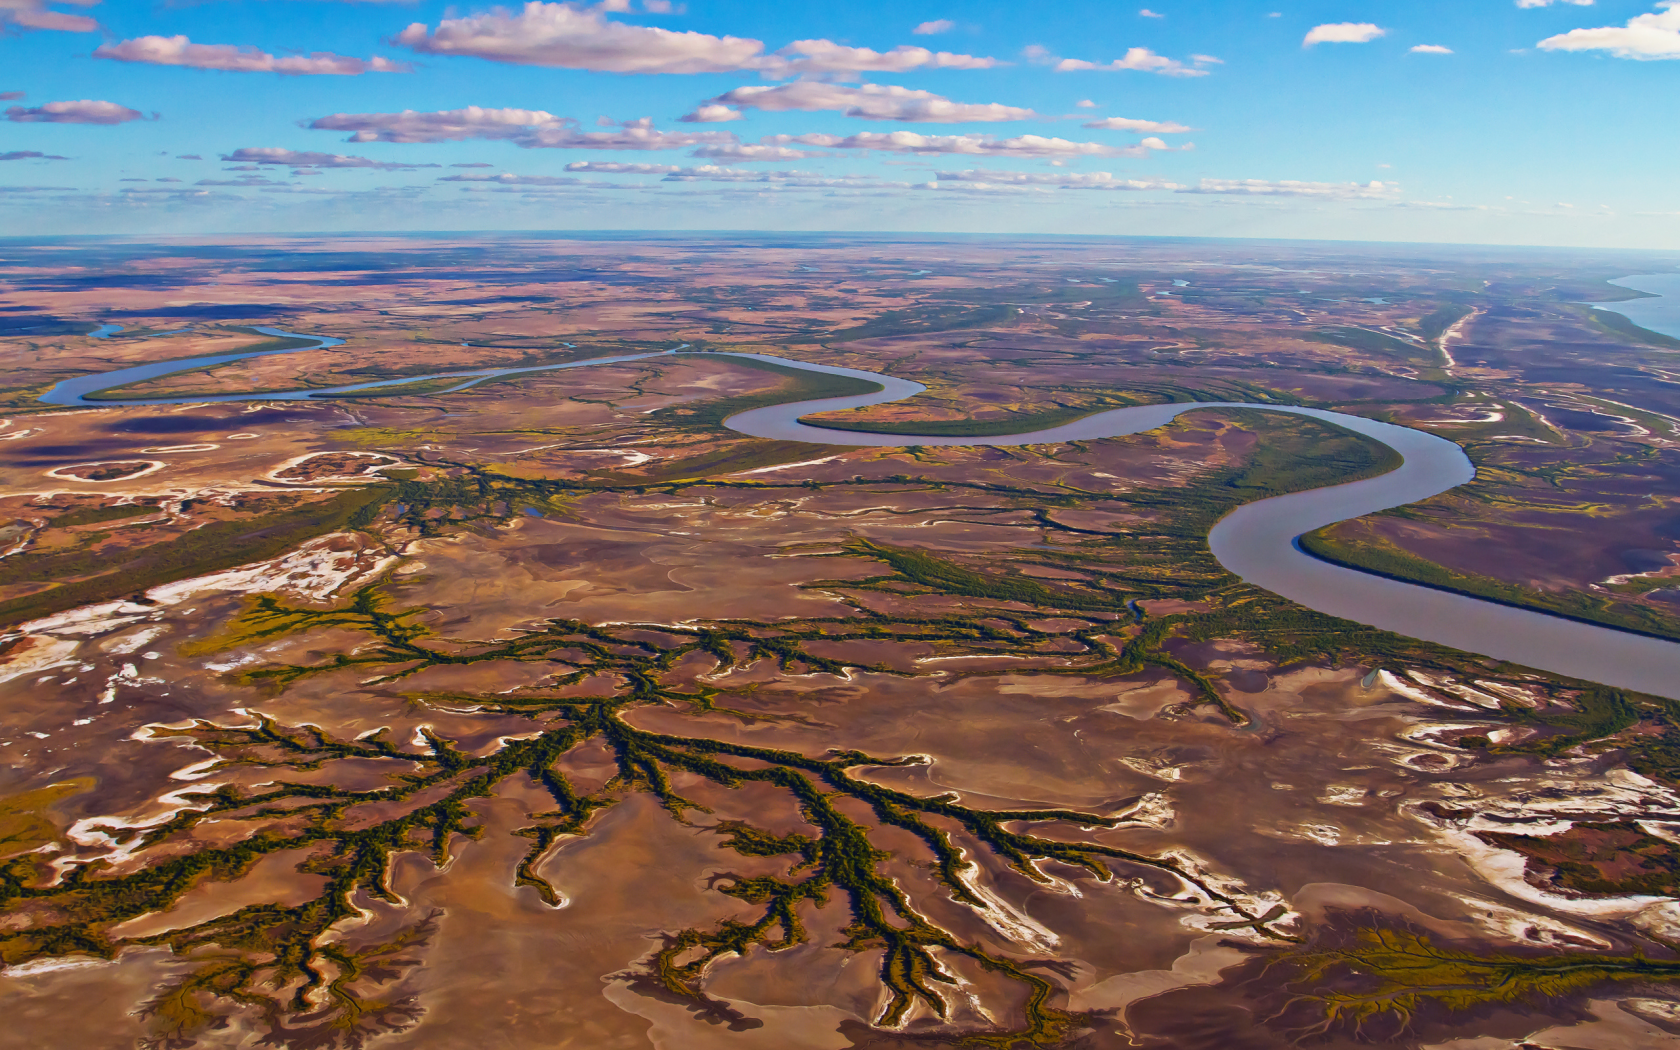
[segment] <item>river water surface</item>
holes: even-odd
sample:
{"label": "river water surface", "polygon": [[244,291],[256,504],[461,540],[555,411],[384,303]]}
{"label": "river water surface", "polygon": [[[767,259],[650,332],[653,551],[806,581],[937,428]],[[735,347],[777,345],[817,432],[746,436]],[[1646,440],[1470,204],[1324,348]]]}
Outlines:
{"label": "river water surface", "polygon": [[1646,329],[1680,339],[1680,273],[1665,273],[1634,276],[1613,280],[1609,283],[1660,297],[1604,304],[1592,304],[1598,309],[1619,313]]}
{"label": "river water surface", "polygon": [[[860,447],[992,445],[1012,446],[1124,436],[1160,427],[1184,412],[1206,409],[1249,409],[1307,416],[1368,436],[1398,451],[1403,465],[1380,477],[1271,498],[1242,506],[1211,529],[1209,545],[1222,566],[1245,580],[1314,610],[1394,632],[1584,680],[1680,699],[1680,644],[1581,623],[1367,574],[1315,559],[1296,546],[1297,536],[1322,526],[1427,498],[1468,482],[1475,470],[1457,444],[1424,432],[1350,415],[1308,408],[1222,402],[1138,406],[1105,411],[1054,428],[986,438],[873,434],[825,429],[800,422],[804,415],[894,402],[924,391],[923,384],[881,374],[754,354],[718,354],[864,380],[880,387],[873,393],[784,404],[738,413],[724,425],[748,436]],[[86,395],[151,378],[272,353],[300,352],[343,342],[317,336],[313,347],[166,361],[63,381],[40,398],[51,404],[114,406],[265,400],[304,400],[325,394],[375,389],[440,378],[462,378],[455,391],[503,375],[647,359],[676,351],[598,358],[545,366],[451,372],[318,390],[187,398],[87,401]],[[1620,281],[1630,287],[1661,282],[1643,276]],[[273,328],[256,329],[279,338],[293,335]],[[1634,320],[1654,330],[1664,321]]]}

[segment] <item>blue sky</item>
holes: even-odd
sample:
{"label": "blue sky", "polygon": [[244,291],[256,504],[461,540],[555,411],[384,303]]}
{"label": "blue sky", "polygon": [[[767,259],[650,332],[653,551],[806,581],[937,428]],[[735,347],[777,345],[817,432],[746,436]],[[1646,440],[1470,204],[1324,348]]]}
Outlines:
{"label": "blue sky", "polygon": [[622,0],[514,5],[258,0],[144,3],[121,0],[0,0],[0,178],[0,230],[8,234],[511,229],[738,229],[971,231],[1312,238],[1673,248],[1680,240],[1680,143],[1670,114],[1680,83],[1680,0],[1342,0],[1123,4],[1069,0],[1057,5],[929,2],[816,5],[758,0]]}

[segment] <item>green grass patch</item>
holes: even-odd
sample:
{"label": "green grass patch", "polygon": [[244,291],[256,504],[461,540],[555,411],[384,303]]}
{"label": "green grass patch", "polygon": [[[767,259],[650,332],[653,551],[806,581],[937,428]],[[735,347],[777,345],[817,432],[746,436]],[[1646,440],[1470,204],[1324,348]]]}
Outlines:
{"label": "green grass patch", "polygon": [[1424,364],[1435,364],[1435,353],[1431,348],[1365,329],[1353,327],[1331,327],[1304,334],[1303,338],[1309,341],[1349,347],[1365,352],[1400,358]]}
{"label": "green grass patch", "polygon": [[1400,454],[1382,443],[1322,421],[1296,417],[1290,421],[1310,426],[1278,427],[1276,415],[1250,410],[1221,410],[1261,435],[1245,464],[1223,481],[1223,485],[1236,491],[1245,502],[1382,475],[1398,468],[1404,460]]}
{"label": "green grass patch", "polygon": [[1471,307],[1460,304],[1449,304],[1438,308],[1422,317],[1419,323],[1420,330],[1426,339],[1432,342],[1440,339],[1443,334],[1455,324],[1473,312]]}
{"label": "green grass patch", "polygon": [[748,410],[796,401],[870,394],[884,389],[879,383],[743,358],[717,358],[728,365],[762,371],[782,378],[783,382],[772,389],[669,406],[648,414],[648,420],[676,427],[719,429],[727,418]]}
{"label": "green grass patch", "polygon": [[944,437],[1009,435],[1056,427],[1115,407],[1125,407],[1126,403],[1090,406],[1070,406],[1033,413],[1014,413],[1002,418],[980,419],[886,421],[830,419],[819,417],[807,417],[800,420],[810,425],[838,431],[914,436]]}
{"label": "green grass patch", "polygon": [[1594,328],[1604,333],[1630,342],[1672,350],[1680,350],[1680,340],[1642,327],[1626,316],[1612,310],[1588,308],[1584,311],[1586,318]]}
{"label": "green grass patch", "polygon": [[70,527],[135,517],[157,512],[156,505],[129,504],[122,505],[96,506],[73,511],[53,519],[49,524],[54,527]]}
{"label": "green grass patch", "polygon": [[134,595],[156,586],[278,556],[310,538],[337,531],[365,527],[394,493],[392,486],[379,485],[347,491],[332,498],[239,521],[214,522],[160,544],[129,553],[120,562],[107,555],[87,551],[52,554],[22,553],[0,561],[0,584],[49,583],[68,577],[92,576],[0,603],[0,625],[14,624],[84,605]]}
{"label": "green grass patch", "polygon": [[1017,311],[1011,305],[990,305],[975,307],[940,305],[921,305],[901,310],[889,311],[861,325],[835,331],[822,337],[825,342],[843,342],[861,339],[940,332],[1001,324],[1011,319]]}
{"label": "green grass patch", "polygon": [[793,463],[834,454],[834,446],[793,441],[767,440],[748,440],[696,456],[650,465],[648,471],[639,475],[620,471],[592,471],[589,476],[614,484],[658,484],[672,481],[719,476],[786,463]]}

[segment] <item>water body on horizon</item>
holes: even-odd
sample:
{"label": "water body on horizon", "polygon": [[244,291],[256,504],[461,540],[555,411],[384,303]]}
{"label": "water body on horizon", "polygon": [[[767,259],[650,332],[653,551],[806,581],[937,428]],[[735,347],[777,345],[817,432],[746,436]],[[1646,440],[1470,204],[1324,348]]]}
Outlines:
{"label": "water body on horizon", "polygon": [[1658,273],[1660,274],[1637,275],[1613,280],[1608,283],[1659,297],[1630,300],[1622,302],[1593,304],[1594,308],[1619,313],[1643,328],[1675,338],[1680,338],[1680,273]]}
{"label": "water body on horizon", "polygon": [[[863,380],[880,388],[872,393],[783,404],[737,413],[723,425],[748,436],[853,447],[950,446],[1016,446],[1124,436],[1158,428],[1185,412],[1207,409],[1247,409],[1309,416],[1372,438],[1398,451],[1403,465],[1380,477],[1275,497],[1240,507],[1218,523],[1208,535],[1213,554],[1227,570],[1249,582],[1317,611],[1465,651],[1607,685],[1680,700],[1680,643],[1628,633],[1376,576],[1322,561],[1297,547],[1298,536],[1326,525],[1431,497],[1472,480],[1475,470],[1458,444],[1425,432],[1326,410],[1252,403],[1202,402],[1127,407],[1105,411],[1054,428],[985,438],[873,434],[825,429],[800,422],[805,415],[894,402],[925,391],[923,384],[877,373],[756,354],[714,352],[707,356],[736,357]],[[449,393],[506,374],[557,370],[670,355],[678,349],[533,367],[443,373],[320,390],[189,398],[87,401],[86,395],[146,379],[264,354],[250,353],[161,362],[61,382],[39,398],[47,403],[105,407],[261,400],[307,400],[320,395],[415,383],[430,378],[463,378]],[[315,337],[315,346],[266,353],[297,352],[343,342],[327,337]],[[266,336],[292,336],[278,329],[256,328]]]}

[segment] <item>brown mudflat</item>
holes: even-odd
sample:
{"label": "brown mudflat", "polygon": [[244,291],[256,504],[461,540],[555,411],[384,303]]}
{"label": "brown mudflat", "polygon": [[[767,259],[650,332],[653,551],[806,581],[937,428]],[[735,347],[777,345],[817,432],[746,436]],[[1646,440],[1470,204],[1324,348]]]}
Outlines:
{"label": "brown mudflat", "polygon": [[[10,380],[0,447],[0,670],[8,712],[0,740],[0,995],[18,1036],[34,1045],[376,1047],[1431,1047],[1672,1045],[1680,995],[1680,903],[1672,901],[1680,710],[1328,619],[1234,580],[1206,552],[1206,528],[1238,503],[1381,469],[1377,449],[1309,420],[1211,410],[1129,438],[1029,447],[854,448],[746,439],[719,425],[727,411],[821,395],[808,379],[705,353],[733,349],[885,372],[929,386],[919,398],[825,418],[844,425],[992,435],[1123,404],[1195,399],[1303,403],[1390,418],[1462,441],[1482,471],[1466,490],[1332,531],[1344,554],[1511,587],[1505,599],[1673,630],[1675,415],[1660,348],[1596,327],[1575,304],[1638,266],[1465,254],[1446,267],[1398,251],[1077,242],[870,245],[816,238],[798,248],[736,241],[357,241],[394,262],[378,279],[305,267],[310,245],[277,238],[236,266],[175,251],[176,286],[6,293],[35,311],[125,324],[117,337],[0,338]],[[689,352],[500,379],[451,395],[423,385],[372,398],[49,409],[32,396],[68,376],[263,345],[207,308],[274,300],[282,281],[286,308],[250,322],[347,342],[161,378],[111,396],[228,396],[672,350]],[[28,261],[30,274],[85,273],[67,248]]]}

